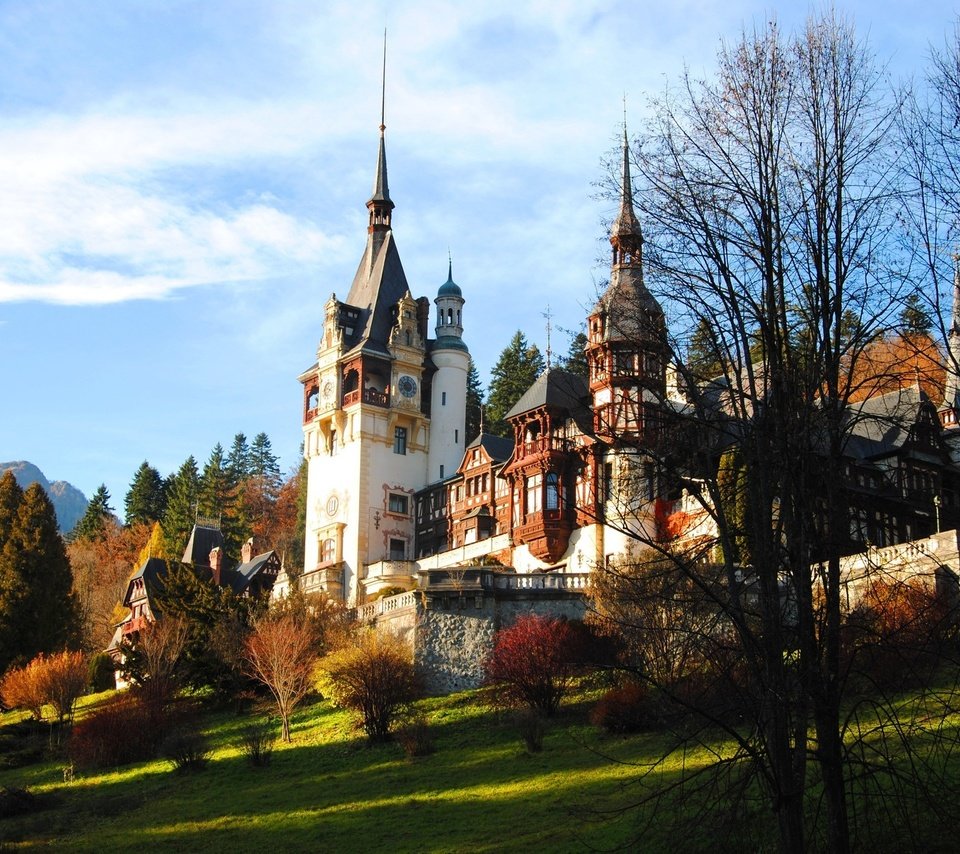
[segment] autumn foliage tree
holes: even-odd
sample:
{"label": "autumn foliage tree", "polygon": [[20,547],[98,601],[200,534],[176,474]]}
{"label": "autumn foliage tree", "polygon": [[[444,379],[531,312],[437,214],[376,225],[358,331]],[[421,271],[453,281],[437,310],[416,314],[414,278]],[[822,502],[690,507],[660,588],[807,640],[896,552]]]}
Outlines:
{"label": "autumn foliage tree", "polygon": [[512,625],[497,632],[493,648],[485,662],[485,681],[493,687],[498,701],[506,705],[531,707],[546,716],[554,715],[571,685],[576,669],[574,650],[577,639],[566,620],[530,614],[522,616]]}
{"label": "autumn foliage tree", "polygon": [[362,726],[369,740],[375,742],[389,740],[392,725],[405,707],[419,695],[420,690],[410,649],[392,634],[368,630],[358,635],[355,640],[325,658],[321,664],[321,688],[336,705],[351,709],[359,714]]}
{"label": "autumn foliage tree", "polygon": [[53,709],[60,724],[71,714],[76,700],[85,692],[87,677],[87,663],[84,654],[78,651],[64,651],[47,656],[40,654],[25,666],[8,670],[0,684],[0,693],[7,708],[24,708],[38,721],[42,720],[43,708],[48,703]]}
{"label": "autumn foliage tree", "polygon": [[319,637],[315,625],[309,620],[300,619],[294,614],[281,612],[266,615],[256,622],[247,640],[244,656],[249,675],[264,685],[274,698],[281,721],[282,739],[290,743],[290,715],[312,688],[314,667],[318,656]]}

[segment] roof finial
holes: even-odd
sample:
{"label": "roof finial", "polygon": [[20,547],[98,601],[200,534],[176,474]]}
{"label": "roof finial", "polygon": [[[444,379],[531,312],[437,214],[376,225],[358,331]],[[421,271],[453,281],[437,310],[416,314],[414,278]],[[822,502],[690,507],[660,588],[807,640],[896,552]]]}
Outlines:
{"label": "roof finial", "polygon": [[546,310],[543,314],[543,316],[546,320],[546,334],[547,338],[546,355],[546,369],[549,374],[551,369],[552,355],[551,339],[552,325],[552,313],[548,302]]}
{"label": "roof finial", "polygon": [[448,245],[448,280],[452,282],[452,253],[450,248]]}
{"label": "roof finial", "polygon": [[479,407],[480,411],[480,431],[481,437],[484,433],[485,411],[485,406],[481,403]]}
{"label": "roof finial", "polygon": [[385,27],[384,34],[382,68],[381,104],[381,116],[380,131],[382,135],[385,130],[385,82],[386,60],[386,50],[387,30]]}

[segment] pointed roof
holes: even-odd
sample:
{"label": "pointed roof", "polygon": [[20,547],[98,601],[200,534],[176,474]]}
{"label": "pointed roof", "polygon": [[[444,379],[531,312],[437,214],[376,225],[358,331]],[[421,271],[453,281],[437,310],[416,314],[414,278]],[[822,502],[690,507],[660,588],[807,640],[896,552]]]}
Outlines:
{"label": "pointed roof", "polygon": [[957,407],[960,403],[960,356],[960,255],[954,255],[954,278],[953,299],[951,323],[947,336],[948,354],[946,369],[946,379],[944,391],[944,405],[948,407]]}
{"label": "pointed roof", "polygon": [[502,437],[487,433],[481,433],[472,441],[467,446],[466,450],[470,450],[474,448],[479,447],[485,451],[492,461],[497,462],[503,462],[509,459],[513,453],[514,443],[512,439]]}
{"label": "pointed roof", "polygon": [[206,567],[210,565],[209,554],[215,548],[224,548],[224,539],[220,528],[209,524],[204,525],[198,522],[194,526],[180,562]]}
{"label": "pointed roof", "polygon": [[660,337],[663,314],[661,307],[646,287],[643,279],[642,232],[634,210],[627,133],[624,125],[621,198],[620,209],[612,227],[610,239],[613,255],[609,285],[590,314],[606,313],[610,316],[604,332],[604,340],[640,340]]}
{"label": "pointed roof", "polygon": [[409,289],[392,231],[382,233],[371,233],[346,300],[348,304],[360,310],[360,317],[355,329],[351,350],[359,348],[388,356],[387,344],[394,321],[394,307],[405,295]]}
{"label": "pointed roof", "polygon": [[587,382],[581,377],[560,368],[552,368],[542,374],[503,417],[508,420],[523,413],[546,406],[566,410],[580,423],[580,416],[586,416],[585,425],[593,421],[586,403],[590,394]]}
{"label": "pointed roof", "polygon": [[640,224],[636,216],[633,203],[631,174],[630,172],[629,153],[626,125],[624,125],[623,136],[621,202],[618,214],[613,224],[611,234],[611,242],[629,237],[635,238],[642,247],[643,238]]}
{"label": "pointed roof", "polygon": [[388,179],[385,149],[385,126],[381,123],[377,163],[372,194],[366,205],[370,207],[376,204],[392,210],[395,206],[389,195]]}
{"label": "pointed roof", "polygon": [[458,285],[452,280],[452,256],[448,261],[448,277],[445,283],[441,285],[438,291],[438,297],[442,297],[449,296],[462,298],[462,291]]}

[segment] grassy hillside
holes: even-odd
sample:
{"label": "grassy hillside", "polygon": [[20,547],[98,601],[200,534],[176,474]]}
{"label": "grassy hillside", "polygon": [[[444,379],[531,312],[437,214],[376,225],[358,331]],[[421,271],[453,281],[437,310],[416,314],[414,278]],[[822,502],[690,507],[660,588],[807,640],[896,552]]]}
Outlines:
{"label": "grassy hillside", "polygon": [[[80,773],[71,783],[63,780],[64,759],[0,770],[0,786],[27,786],[45,802],[40,812],[0,820],[3,850],[247,852],[252,851],[575,851],[622,846],[652,851],[757,849],[772,831],[768,810],[726,816],[724,826],[708,826],[697,813],[694,795],[679,791],[656,808],[671,821],[637,824],[650,816],[618,808],[635,800],[646,783],[670,782],[681,760],[689,771],[707,758],[696,754],[673,758],[672,765],[649,765],[665,746],[663,734],[607,737],[586,722],[590,696],[568,706],[548,729],[542,753],[531,754],[522,746],[513,716],[490,711],[473,692],[418,703],[430,722],[436,741],[436,753],[410,761],[397,744],[368,747],[347,715],[321,702],[303,708],[295,717],[292,744],[276,748],[270,767],[252,768],[237,746],[249,718],[213,711],[202,719],[215,750],[209,766],[199,773],[177,774],[166,761],[153,761],[106,773]],[[8,756],[21,715],[6,715],[0,721],[0,757]],[[686,827],[681,838],[674,833],[678,817]]]}
{"label": "grassy hillside", "polygon": [[[605,738],[585,722],[585,704],[571,706],[548,729],[542,753],[530,755],[520,741],[513,717],[488,710],[472,693],[423,701],[420,706],[434,728],[436,753],[410,761],[397,744],[368,747],[346,714],[321,703],[303,708],[295,718],[292,745],[278,746],[269,768],[250,767],[237,746],[247,718],[219,711],[203,720],[215,747],[211,763],[201,773],[177,774],[166,761],[156,761],[106,773],[77,773],[74,782],[63,783],[63,759],[0,772],[0,786],[26,786],[48,802],[43,811],[0,821],[0,839],[15,850],[45,848],[96,852],[148,847],[152,851],[263,851],[267,850],[394,851],[455,851],[584,850],[587,839],[609,845],[627,842],[633,834],[634,816],[601,815],[596,808],[623,802],[623,786],[637,774],[633,764],[655,749],[656,736]],[[655,849],[667,842],[650,838]]]}

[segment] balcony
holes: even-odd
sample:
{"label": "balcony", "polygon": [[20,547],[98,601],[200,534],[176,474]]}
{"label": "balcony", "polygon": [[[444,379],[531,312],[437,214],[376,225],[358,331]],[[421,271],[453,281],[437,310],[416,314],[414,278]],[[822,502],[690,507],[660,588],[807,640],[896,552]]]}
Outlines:
{"label": "balcony", "polygon": [[380,392],[375,389],[369,388],[362,391],[357,390],[345,392],[343,396],[343,406],[347,407],[362,401],[363,403],[384,408],[389,408],[390,404],[390,396],[389,391],[384,392]]}

